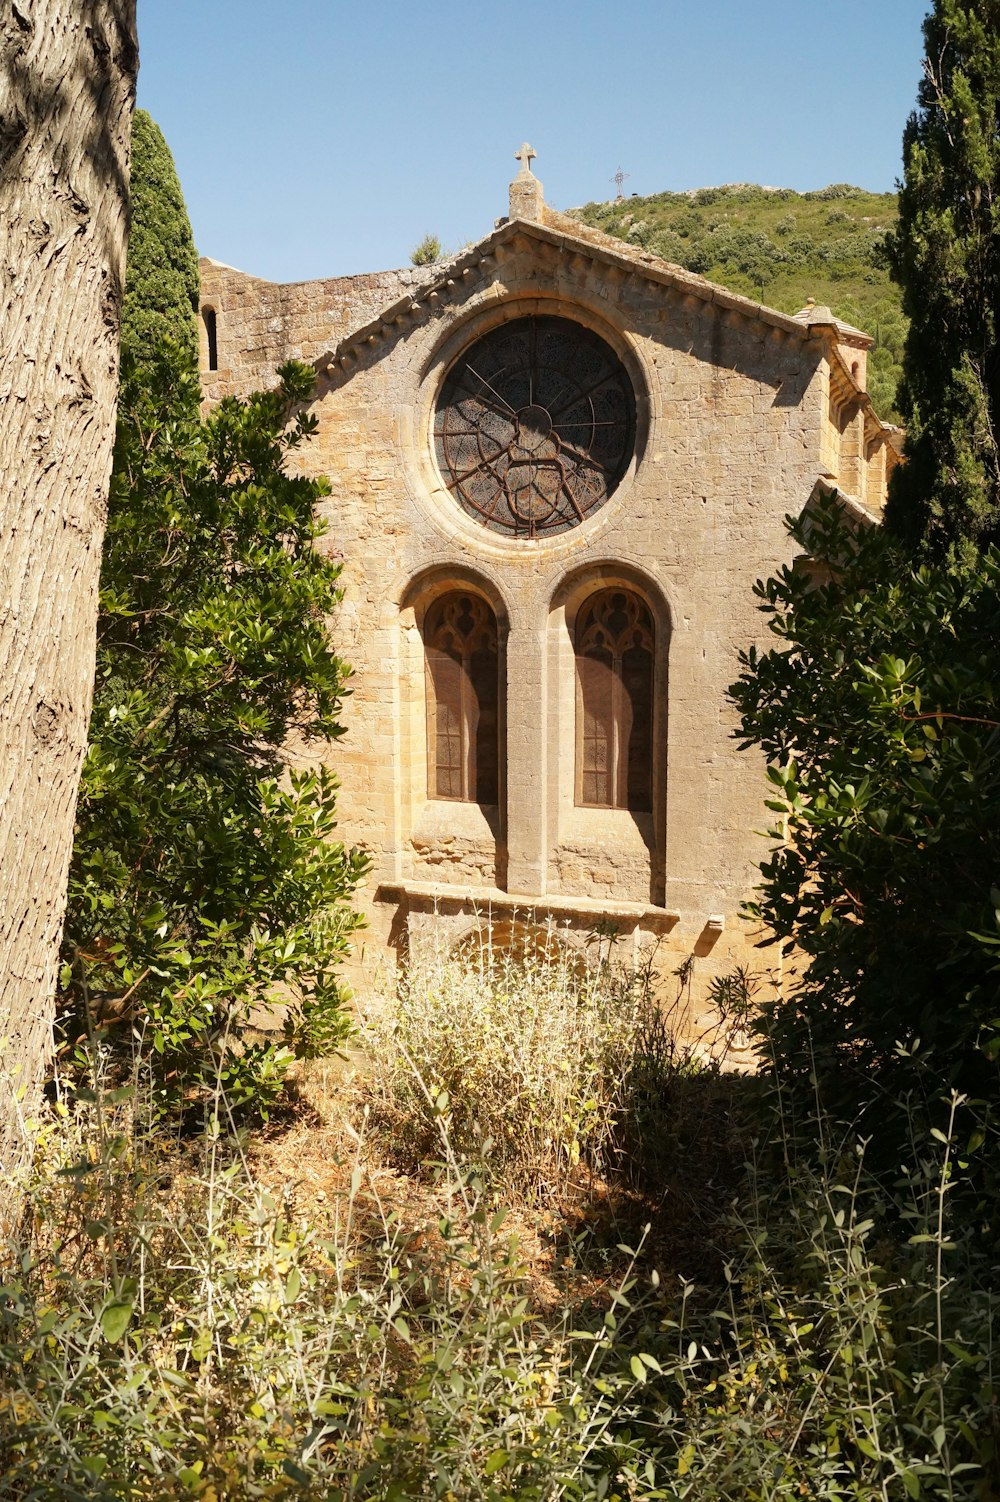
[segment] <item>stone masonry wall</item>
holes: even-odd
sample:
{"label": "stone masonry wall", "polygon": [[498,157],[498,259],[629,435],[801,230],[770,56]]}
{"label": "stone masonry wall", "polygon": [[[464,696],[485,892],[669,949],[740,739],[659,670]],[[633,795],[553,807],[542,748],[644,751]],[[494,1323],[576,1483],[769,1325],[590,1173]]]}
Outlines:
{"label": "stone masonry wall", "polygon": [[289,284],[276,284],[259,279],[204,257],[201,262],[201,308],[215,312],[218,368],[209,371],[206,331],[203,318],[201,330],[201,363],[205,402],[213,403],[228,395],[243,395],[275,384],[275,368],[286,359],[314,362],[346,331],[366,321],[417,283],[421,273],[408,269]]}
{"label": "stone masonry wall", "polygon": [[[363,899],[370,925],[359,974],[418,933],[430,912],[458,940],[479,911],[536,912],[580,935],[606,913],[637,943],[660,942],[670,968],[694,956],[696,1000],[712,977],[742,960],[762,963],[738,914],[765,850],[762,767],[736,749],[726,689],[738,673],[738,651],[765,638],[751,586],[793,556],[783,517],[806,506],[820,474],[829,418],[827,348],[818,336],[654,280],[641,265],[613,264],[553,231],[514,224],[470,255],[470,269],[325,370],[315,402],[319,433],[299,462],[332,478],[324,546],[343,559],[343,601],[330,627],[337,649],[356,669],[345,718],[349,733],[330,753],[342,782],[340,834],[374,853],[374,869]],[[636,460],[609,503],[573,531],[532,542],[492,535],[459,510],[437,473],[430,440],[434,400],[450,363],[467,344],[498,322],[532,313],[556,314],[584,323],[612,345],[630,371],[638,399]],[[575,611],[593,589],[617,582],[640,591],[653,613],[657,631],[654,808],[650,816],[574,807],[574,696],[572,627]],[[476,588],[495,608],[506,650],[506,796],[495,818],[476,806],[427,799],[422,619],[430,599],[447,586]],[[287,354],[315,360],[428,277],[425,269],[276,288],[210,262],[203,266],[203,300],[218,314],[220,370],[204,373],[207,399],[250,388]]]}

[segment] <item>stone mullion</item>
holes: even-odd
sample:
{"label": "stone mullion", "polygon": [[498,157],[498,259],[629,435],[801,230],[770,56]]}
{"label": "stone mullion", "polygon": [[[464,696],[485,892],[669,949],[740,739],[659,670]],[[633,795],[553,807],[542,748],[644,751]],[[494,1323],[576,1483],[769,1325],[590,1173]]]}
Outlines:
{"label": "stone mullion", "polygon": [[526,630],[513,624],[507,641],[507,794],[508,890],[534,897],[544,895],[547,889],[546,840],[548,802],[546,736],[547,675],[544,630]]}

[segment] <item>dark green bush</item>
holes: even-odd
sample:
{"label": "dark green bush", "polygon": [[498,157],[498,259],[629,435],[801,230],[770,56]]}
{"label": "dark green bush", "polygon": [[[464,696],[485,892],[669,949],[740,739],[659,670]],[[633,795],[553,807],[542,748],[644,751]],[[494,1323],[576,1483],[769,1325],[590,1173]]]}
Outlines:
{"label": "dark green bush", "polygon": [[357,919],[346,904],[366,862],[334,840],[336,779],[328,769],[288,774],[284,750],[290,739],[331,741],[342,733],[338,718],[348,671],[330,647],[326,622],[338,599],[337,566],[315,545],[323,530],[315,509],[328,484],[287,474],[285,458],[310,436],[315,420],[300,411],[315,378],[307,367],[285,366],[276,390],[223,403],[203,422],[197,376],[179,354],[166,349],[124,376],[101,590],[94,712],[82,780],[65,931],[60,1007],[69,1038],[103,1024],[135,1042],[155,1064],[164,1100],[194,1099],[222,1079],[231,1103],[265,1107],[278,1090],[291,1053],[253,1031],[277,1001],[289,1008],[289,1038],[302,1048],[333,1044],[349,1030],[336,971]]}
{"label": "dark green bush", "polygon": [[[1000,936],[1000,684],[995,645],[1000,635],[1000,555],[989,552],[971,576],[912,564],[886,533],[856,533],[845,523],[835,499],[821,503],[791,532],[816,561],[813,569],[787,568],[755,589],[778,643],[768,651],[742,654],[743,673],[733,689],[744,743],[764,750],[772,786],[769,806],[779,817],[755,910],[800,960],[800,973],[771,1019],[776,1065],[785,1078],[821,1078],[833,1109],[868,1109],[888,1150],[893,1151],[893,1116],[915,1099],[935,1100],[955,1087],[971,1098],[970,1117],[988,1117],[1000,1100],[998,1087]],[[831,581],[816,586],[815,567]]]}

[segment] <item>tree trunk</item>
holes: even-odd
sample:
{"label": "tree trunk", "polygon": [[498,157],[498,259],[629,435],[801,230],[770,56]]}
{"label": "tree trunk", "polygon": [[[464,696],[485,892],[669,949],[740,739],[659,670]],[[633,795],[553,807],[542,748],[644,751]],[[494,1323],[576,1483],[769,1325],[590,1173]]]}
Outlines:
{"label": "tree trunk", "polygon": [[127,238],[130,125],[138,58],[135,31],[135,0],[0,0],[0,472],[4,492],[0,512],[0,914],[0,1222],[17,1202],[11,1186],[31,1152],[26,1123],[34,1112],[51,1051],[52,1007],[77,792],[92,697],[98,583],[114,432],[120,312]]}

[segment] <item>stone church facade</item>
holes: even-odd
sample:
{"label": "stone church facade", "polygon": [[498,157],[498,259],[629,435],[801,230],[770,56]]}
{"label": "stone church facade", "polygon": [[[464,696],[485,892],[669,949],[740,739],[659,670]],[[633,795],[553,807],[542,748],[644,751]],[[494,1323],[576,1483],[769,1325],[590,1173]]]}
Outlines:
{"label": "stone church facade", "polygon": [[753,936],[738,915],[765,850],[762,765],[736,747],[726,689],[736,676],[738,650],[766,639],[751,586],[793,556],[783,519],[806,508],[819,486],[837,487],[860,518],[878,518],[900,435],[876,417],[864,387],[869,338],[814,306],[793,317],[754,303],[550,209],[523,147],[506,217],[481,241],[435,266],[287,285],[270,284],[207,259],[202,260],[202,377],[207,402],[273,383],[275,366],[291,356],[316,364],[318,433],[300,461],[331,478],[323,546],[343,558],[343,600],[330,627],[336,648],[355,670],[342,738],[330,755],[341,782],[341,837],[372,852],[361,969],[442,929],[457,941],[486,914],[496,924],[553,923],[580,936],[608,923],[633,946],[660,940],[669,969],[693,958],[697,989],[745,959]]}

